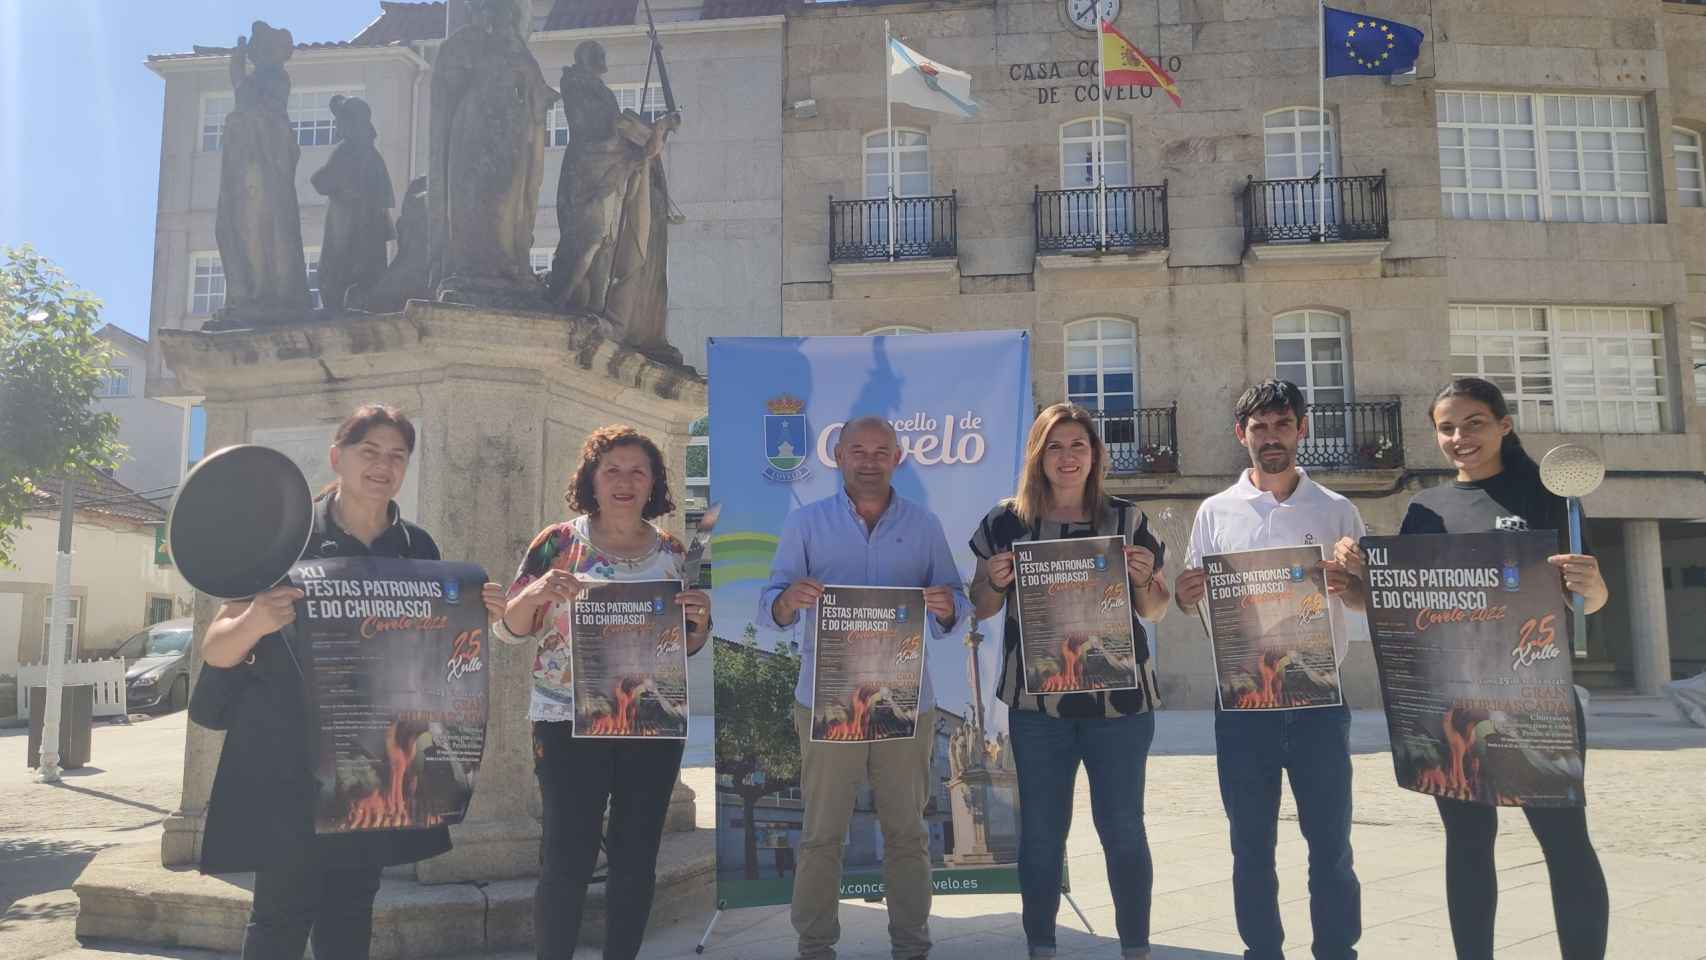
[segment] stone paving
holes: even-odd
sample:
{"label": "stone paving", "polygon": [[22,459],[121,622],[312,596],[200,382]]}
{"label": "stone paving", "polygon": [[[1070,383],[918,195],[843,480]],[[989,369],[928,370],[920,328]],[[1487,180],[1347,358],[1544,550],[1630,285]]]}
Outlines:
{"label": "stone paving", "polygon": [[[96,729],[92,766],[55,787],[34,784],[23,766],[23,731],[0,732],[0,960],[224,959],[215,953],[77,943],[70,883],[95,851],[120,843],[158,844],[160,823],[176,801],[185,719],[179,715]],[[1706,731],[1686,725],[1660,700],[1601,696],[1590,705],[1589,824],[1609,878],[1613,908],[1610,957],[1634,960],[1706,960]],[[1153,928],[1156,960],[1237,958],[1243,954],[1232,917],[1230,858],[1214,770],[1211,717],[1205,712],[1163,712],[1148,773],[1148,822],[1156,865]],[[1430,799],[1394,787],[1381,715],[1358,711],[1353,726],[1356,861],[1364,889],[1362,956],[1371,960],[1450,957],[1451,949],[1444,902],[1443,839]],[[1502,885],[1496,944],[1500,960],[1558,957],[1546,873],[1538,848],[1518,813],[1506,811],[1497,851]],[[1016,896],[939,896],[933,913],[934,960],[979,960],[1025,956]],[[1060,940],[1062,957],[1118,958],[1111,905],[1082,777],[1069,853],[1074,895],[1094,934],[1063,904]],[[790,960],[794,944],[785,906],[737,911],[723,916],[704,956],[715,960]],[[1306,854],[1289,797],[1283,803],[1279,860],[1283,916],[1290,935],[1287,956],[1309,957]],[[872,960],[888,956],[885,913],[879,904],[844,903],[842,958]],[[648,941],[645,957],[692,957],[701,924],[672,927]],[[707,743],[695,737],[684,778],[700,793],[700,824],[712,822]]]}

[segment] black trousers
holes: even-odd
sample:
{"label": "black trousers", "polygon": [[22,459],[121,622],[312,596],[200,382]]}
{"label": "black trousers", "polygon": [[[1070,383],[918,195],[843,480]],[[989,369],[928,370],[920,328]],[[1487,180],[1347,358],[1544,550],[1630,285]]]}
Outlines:
{"label": "black trousers", "polygon": [[[1583,807],[1551,808],[1522,808],[1542,850],[1549,876],[1556,928],[1563,960],[1601,960],[1605,956],[1609,918],[1609,898],[1604,874],[1588,835]],[[1449,917],[1458,960],[1492,960],[1498,889],[1494,853],[1498,824],[1498,808],[1436,797],[1447,839],[1446,875]],[[1585,758],[1585,719],[1578,703],[1576,713]]]}
{"label": "black trousers", "polygon": [[242,960],[302,960],[306,943],[312,937],[315,960],[368,960],[374,900],[380,884],[380,866],[326,866],[306,861],[289,866],[256,871],[252,909],[243,944]]}
{"label": "black trousers", "polygon": [[[606,931],[603,955],[607,960],[633,960],[638,956],[655,892],[656,862],[672,791],[686,744],[678,740],[574,739],[571,721],[534,723],[535,769],[544,801],[541,873],[535,896],[535,941],[538,960],[570,960],[578,944],[585,900],[603,837],[608,863]],[[607,805],[609,809],[608,835],[601,829]]]}

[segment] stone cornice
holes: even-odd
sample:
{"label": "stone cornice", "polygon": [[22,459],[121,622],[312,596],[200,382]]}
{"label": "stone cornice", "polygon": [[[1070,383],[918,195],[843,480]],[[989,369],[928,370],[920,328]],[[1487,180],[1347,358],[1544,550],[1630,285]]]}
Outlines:
{"label": "stone cornice", "polygon": [[706,381],[691,368],[657,361],[605,337],[594,322],[552,314],[515,312],[411,300],[401,314],[347,315],[335,319],[261,329],[212,332],[162,330],[157,332],[163,355],[184,389],[222,400],[256,397],[304,387],[324,387],[355,378],[456,375],[454,369],[493,368],[535,376],[544,380],[593,375],[607,381],[612,398],[644,403],[653,398],[682,402],[702,410],[707,402]]}

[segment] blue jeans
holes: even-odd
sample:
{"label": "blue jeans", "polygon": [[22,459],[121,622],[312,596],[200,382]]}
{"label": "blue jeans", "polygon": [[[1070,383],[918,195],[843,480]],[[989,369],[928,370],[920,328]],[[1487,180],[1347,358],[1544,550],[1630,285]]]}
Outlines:
{"label": "blue jeans", "polygon": [[1216,712],[1217,763],[1223,804],[1229,821],[1234,862],[1234,900],[1238,930],[1246,946],[1245,960],[1280,960],[1284,934],[1279,912],[1275,857],[1282,770],[1289,780],[1299,815],[1299,826],[1309,848],[1308,880],[1315,960],[1354,960],[1361,929],[1359,883],[1354,872],[1351,844],[1351,768],[1348,748],[1350,712],[1343,707],[1299,710]]}
{"label": "blue jeans", "polygon": [[1081,761],[1088,772],[1093,819],[1102,845],[1122,949],[1149,947],[1153,868],[1144,823],[1145,765],[1156,727],[1152,712],[1115,718],[1054,718],[1037,711],[1012,709],[1008,715],[1017,770],[1020,806],[1019,876],[1023,909],[1023,926],[1029,947],[1054,947],[1066,841],[1071,820],[1077,772]]}

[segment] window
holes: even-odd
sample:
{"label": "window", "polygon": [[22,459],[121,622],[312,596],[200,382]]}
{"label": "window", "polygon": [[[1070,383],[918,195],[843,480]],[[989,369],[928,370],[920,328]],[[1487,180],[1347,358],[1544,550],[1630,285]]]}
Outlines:
{"label": "window", "polygon": [[319,277],[319,267],[320,253],[317,248],[304,249],[304,257],[308,290],[312,308],[316,310],[323,309],[323,299],[321,295]]}
{"label": "window", "polygon": [[113,367],[109,373],[103,378],[96,394],[97,398],[125,398],[130,396],[130,367],[125,365],[119,365]]}
{"label": "window", "polygon": [[[642,84],[634,83],[608,85],[616,98],[619,110],[632,110],[649,122],[654,122],[667,113],[660,82],[654,82],[645,88],[645,95],[641,95]],[[552,107],[547,116],[546,124],[547,136],[546,147],[564,147],[568,144],[570,135],[562,102],[558,100]]]}
{"label": "window", "polygon": [[360,88],[343,90],[323,90],[293,91],[290,95],[288,105],[289,122],[297,137],[298,144],[305,147],[330,145],[333,141],[335,121],[330,109],[330,101],[333,96],[361,96],[363,92]]}
{"label": "window", "polygon": [[[1132,185],[1129,128],[1125,122],[1115,119],[1086,118],[1064,124],[1060,129],[1061,189],[1066,190],[1094,190],[1097,186],[1098,157],[1101,161],[1103,186],[1124,187]],[[1062,230],[1082,235],[1099,235],[1094,193],[1063,196]],[[1129,206],[1116,197],[1108,197],[1106,204],[1106,225],[1109,232],[1130,231]]]}
{"label": "window", "polygon": [[[1312,108],[1282,108],[1265,114],[1263,120],[1264,150],[1264,178],[1272,180],[1307,179],[1320,175],[1326,177],[1337,176],[1336,141],[1331,114]],[[1317,189],[1314,184],[1302,188],[1267,191],[1267,222],[1276,226],[1299,226],[1336,222],[1334,191]]]}
{"label": "window", "polygon": [[193,467],[205,454],[206,418],[204,407],[198,403],[191,407],[188,414],[189,420],[185,453],[187,466]]}
{"label": "window", "polygon": [[1348,418],[1342,406],[1350,401],[1345,322],[1339,315],[1322,311],[1304,310],[1282,314],[1274,319],[1275,376],[1298,385],[1311,408],[1319,405],[1328,409],[1310,411],[1310,442],[1348,440]]}
{"label": "window", "polygon": [[536,276],[544,277],[550,272],[555,249],[547,247],[535,247],[530,250],[530,267]]}
{"label": "window", "polygon": [[1442,189],[1442,215],[1452,218],[1644,223],[1653,220],[1645,104],[1640,98],[1624,97],[1441,92],[1436,94]]}
{"label": "window", "polygon": [[1066,372],[1068,400],[1094,411],[1113,414],[1128,414],[1136,408],[1136,349],[1135,326],[1128,321],[1106,318],[1077,321],[1066,326]]}
{"label": "window", "polygon": [[1451,310],[1452,376],[1481,376],[1496,384],[1505,394],[1521,429],[1545,432],[1654,433],[1666,429],[1663,339],[1658,311],[1644,308],[1452,305]]}
{"label": "window", "polygon": [[909,335],[926,334],[930,331],[920,327],[899,324],[883,326],[867,331],[864,335],[868,336],[891,335]]}
{"label": "window", "polygon": [[[172,618],[174,611],[174,600],[170,597],[161,597],[155,596],[148,599],[145,617],[145,624],[150,626]],[[187,635],[189,631],[183,631]]]}
{"label": "window", "polygon": [[1268,179],[1297,179],[1314,177],[1318,173],[1328,177],[1337,176],[1336,143],[1331,114],[1312,108],[1285,108],[1268,112],[1264,117],[1264,176]]}
{"label": "window", "polygon": [[1675,126],[1672,130],[1679,204],[1686,207],[1706,207],[1706,169],[1703,165],[1702,137],[1699,133]]}
{"label": "window", "polygon": [[[67,659],[73,658],[77,650],[77,639],[79,635],[81,608],[81,598],[73,596],[69,598],[70,604],[70,615],[64,640],[64,654]],[[43,663],[47,661],[51,632],[51,626],[53,611],[53,596],[43,597],[42,642],[41,654]]]}
{"label": "window", "polygon": [[1706,321],[1697,320],[1689,324],[1691,358],[1693,378],[1695,403],[1706,405]]}
{"label": "window", "polygon": [[[896,172],[895,195],[902,197],[928,196],[930,192],[930,172],[928,152],[928,134],[918,130],[896,128],[893,164]],[[866,199],[883,199],[889,195],[889,178],[890,158],[888,130],[866,135],[864,151],[864,190]]]}
{"label": "window", "polygon": [[202,102],[201,133],[200,149],[204,152],[215,152],[221,149],[224,123],[226,115],[234,109],[234,94],[230,93],[204,95]]}
{"label": "window", "polygon": [[190,312],[195,315],[210,315],[223,308],[225,297],[225,281],[220,256],[216,253],[199,253],[192,256],[192,275],[190,305]]}

